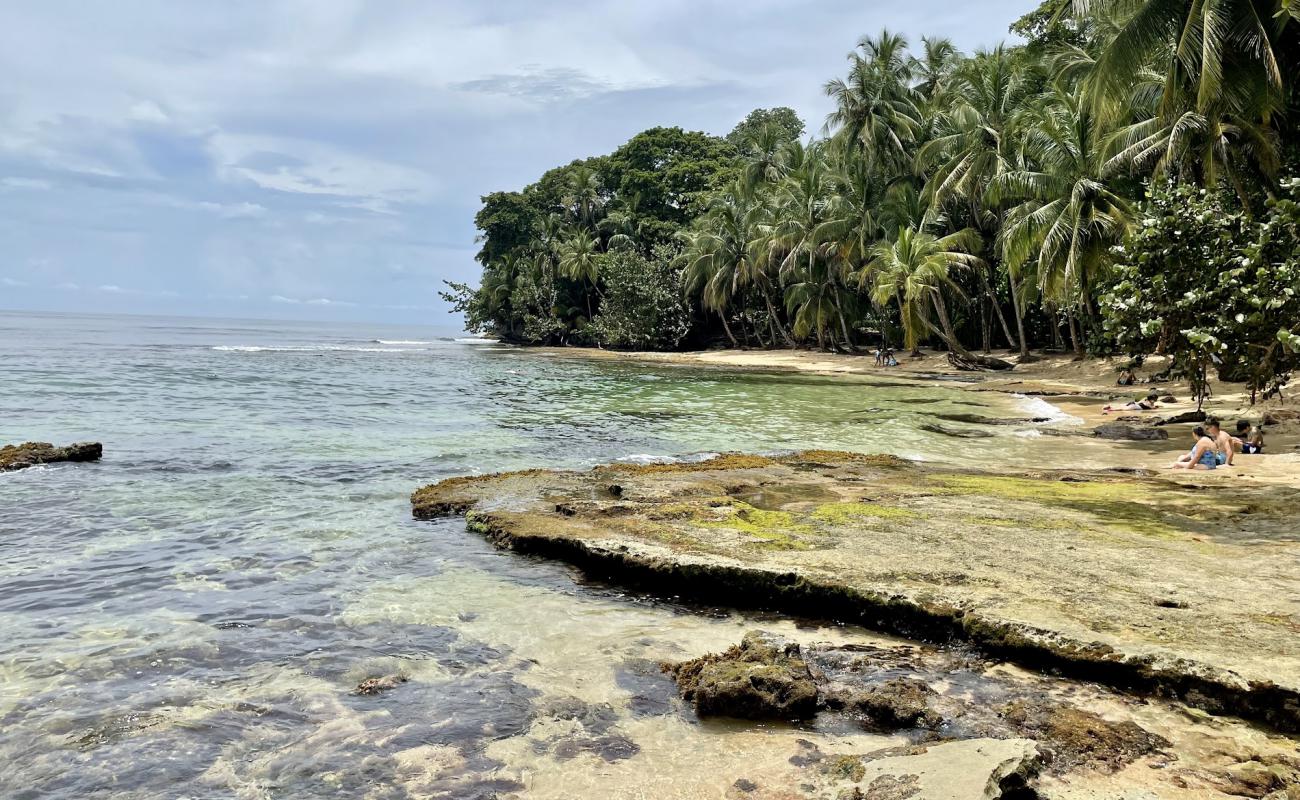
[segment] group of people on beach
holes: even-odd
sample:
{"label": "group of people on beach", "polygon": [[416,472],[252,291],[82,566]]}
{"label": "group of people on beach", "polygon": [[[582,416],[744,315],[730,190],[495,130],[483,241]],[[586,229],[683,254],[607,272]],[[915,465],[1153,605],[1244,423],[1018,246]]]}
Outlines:
{"label": "group of people on beach", "polygon": [[1209,416],[1204,425],[1193,429],[1194,444],[1190,451],[1182,456],[1171,466],[1176,469],[1214,470],[1221,466],[1232,466],[1235,453],[1260,454],[1263,450],[1263,431],[1246,420],[1238,420],[1235,436],[1222,429],[1220,419]]}
{"label": "group of people on beach", "polygon": [[877,348],[875,351],[875,366],[879,367],[882,366],[891,367],[899,365],[892,348]]}
{"label": "group of people on beach", "polygon": [[[1264,445],[1263,430],[1245,419],[1237,421],[1235,435],[1223,430],[1219,418],[1210,417],[1193,429],[1194,446],[1171,466],[1176,469],[1214,470],[1221,466],[1232,466],[1235,453],[1262,454]],[[1120,406],[1105,406],[1103,413],[1118,411],[1151,411],[1159,408],[1159,392],[1153,391],[1142,397]]]}

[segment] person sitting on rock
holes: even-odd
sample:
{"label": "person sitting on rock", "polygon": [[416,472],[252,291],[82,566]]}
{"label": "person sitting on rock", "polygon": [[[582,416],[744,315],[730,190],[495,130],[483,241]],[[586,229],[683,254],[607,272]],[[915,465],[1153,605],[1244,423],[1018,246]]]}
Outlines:
{"label": "person sitting on rock", "polygon": [[1264,444],[1262,428],[1253,427],[1249,421],[1243,419],[1236,422],[1236,436],[1232,438],[1233,446],[1237,452],[1249,455],[1262,453]]}
{"label": "person sitting on rock", "polygon": [[1170,468],[1177,469],[1215,470],[1219,466],[1214,447],[1214,440],[1207,433],[1205,427],[1197,426],[1193,431],[1194,445],[1190,451],[1179,458]]}
{"label": "person sitting on rock", "polygon": [[1143,399],[1138,399],[1119,407],[1108,405],[1102,409],[1104,413],[1123,410],[1132,411],[1147,411],[1157,409],[1160,407],[1157,401],[1159,397],[1158,392],[1152,391]]}
{"label": "person sitting on rock", "polygon": [[1235,449],[1232,438],[1227,432],[1222,429],[1220,420],[1216,417],[1209,417],[1206,421],[1206,433],[1213,440],[1216,458],[1218,466],[1232,466]]}
{"label": "person sitting on rock", "polygon": [[1121,371],[1117,380],[1117,385],[1124,387],[1135,385],[1136,379],[1134,373],[1130,368],[1125,367]]}

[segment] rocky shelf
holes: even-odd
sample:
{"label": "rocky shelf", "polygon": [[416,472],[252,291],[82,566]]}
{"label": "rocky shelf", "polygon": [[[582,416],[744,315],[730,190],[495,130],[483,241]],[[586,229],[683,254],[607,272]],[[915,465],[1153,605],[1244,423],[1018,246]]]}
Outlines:
{"label": "rocky shelf", "polygon": [[17,470],[43,464],[62,462],[85,462],[98,461],[102,456],[102,443],[78,443],[62,447],[57,447],[49,443],[39,442],[28,442],[23,444],[0,447],[0,472]]}
{"label": "rocky shelf", "polygon": [[1109,472],[982,472],[908,462],[893,457],[814,451],[776,457],[729,455],[698,463],[602,466],[582,473],[538,470],[451,479],[420,489],[411,497],[416,518],[464,514],[470,528],[502,547],[564,559],[602,578],[705,602],[775,610],[853,623],[928,641],[966,641],[988,655],[1133,691],[1173,698],[1213,713],[1237,715],[1287,731],[1300,730],[1300,546],[1293,522],[1300,491],[1285,486],[1178,483],[1171,479]]}

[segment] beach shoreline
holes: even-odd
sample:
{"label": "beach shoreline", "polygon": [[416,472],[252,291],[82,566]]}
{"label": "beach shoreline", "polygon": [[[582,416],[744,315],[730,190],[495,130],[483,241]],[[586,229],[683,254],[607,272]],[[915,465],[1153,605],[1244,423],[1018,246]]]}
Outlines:
{"label": "beach shoreline", "polygon": [[[1006,372],[963,372],[950,364],[944,352],[922,349],[920,359],[900,353],[898,367],[875,367],[873,353],[841,354],[804,350],[744,350],[730,349],[672,352],[627,351],[564,347],[529,347],[524,351],[555,359],[595,360],[760,373],[797,373],[827,377],[864,378],[894,381],[901,385],[930,385],[973,392],[990,392],[1047,402],[1062,415],[1078,419],[1080,433],[1121,419],[1143,428],[1159,419],[1197,410],[1184,382],[1144,382],[1144,378],[1167,368],[1163,357],[1148,357],[1135,385],[1122,387],[1115,383],[1123,359],[1108,357],[1078,358],[1071,353],[1035,354],[1035,360]],[[1191,424],[1171,424],[1166,426],[1170,439],[1155,443],[1105,441],[1117,467],[1149,470],[1173,479],[1202,481],[1247,480],[1300,487],[1300,419],[1269,427],[1265,456],[1236,456],[1233,467],[1206,472],[1168,469],[1172,461],[1189,447]],[[1219,416],[1230,433],[1237,419],[1262,420],[1266,414],[1291,408],[1275,399],[1252,406],[1244,385],[1211,380],[1211,396],[1202,406],[1208,415]],[[1104,412],[1105,405],[1127,402],[1152,391],[1178,399],[1152,412]],[[1015,352],[994,351],[995,356],[1018,362]],[[1072,466],[1053,462],[1052,467]],[[1094,438],[1089,444],[1103,444]]]}

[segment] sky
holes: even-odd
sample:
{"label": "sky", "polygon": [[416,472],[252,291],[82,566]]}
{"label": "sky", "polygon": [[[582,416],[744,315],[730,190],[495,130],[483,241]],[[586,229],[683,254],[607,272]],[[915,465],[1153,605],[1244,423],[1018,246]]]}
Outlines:
{"label": "sky", "polygon": [[660,125],[725,134],[754,107],[794,107],[816,133],[830,108],[821,85],[845,71],[845,57],[861,36],[885,27],[908,36],[947,35],[965,50],[996,44],[1035,0],[730,0],[547,2],[543,0],[225,0],[221,2],[0,0],[0,240],[0,309],[445,324],[458,323],[437,295],[443,280],[476,281],[474,214],[482,194],[525,186],[550,167],[613,150],[637,132]]}

